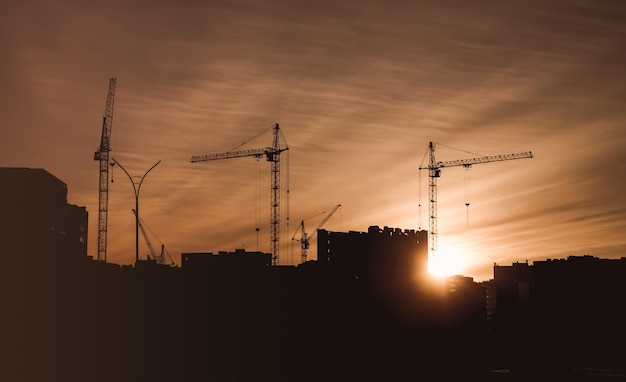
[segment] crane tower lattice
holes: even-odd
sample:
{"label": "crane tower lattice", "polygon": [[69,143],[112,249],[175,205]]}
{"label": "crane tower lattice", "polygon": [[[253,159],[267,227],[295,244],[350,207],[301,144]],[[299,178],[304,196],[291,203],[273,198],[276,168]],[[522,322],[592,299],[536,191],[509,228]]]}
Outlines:
{"label": "crane tower lattice", "polygon": [[114,104],[114,98],[116,82],[116,78],[110,78],[109,87],[102,127],[101,140],[99,148],[94,154],[94,160],[99,161],[99,194],[98,217],[98,245],[97,260],[106,262],[107,246],[108,198],[109,168],[109,155],[111,148],[110,144],[112,131]]}
{"label": "crane tower lattice", "polygon": [[516,153],[477,157],[475,158],[446,161],[437,161],[435,158],[435,145],[431,141],[429,144],[429,163],[427,167],[420,167],[419,170],[428,170],[429,184],[429,230],[428,234],[429,248],[429,261],[435,258],[437,251],[437,179],[441,174],[441,168],[448,167],[462,166],[468,168],[475,164],[479,164],[500,161],[530,158],[534,158],[531,151]]}
{"label": "crane tower lattice", "polygon": [[[319,214],[328,213],[320,222],[312,233],[306,234],[304,220],[301,220],[301,223],[291,239],[296,240],[300,242],[301,246],[301,263],[305,263],[307,260],[307,252],[309,248],[310,244],[310,240],[315,236],[317,232],[332,216],[341,206],[341,204],[337,204],[337,205],[328,211],[324,211]],[[295,237],[299,230],[301,233],[301,239],[296,239]]]}
{"label": "crane tower lattice", "polygon": [[272,265],[279,265],[280,231],[280,165],[280,154],[288,149],[287,145],[281,148],[281,142],[280,138],[282,135],[279,128],[279,124],[277,122],[273,127],[273,141],[272,146],[263,148],[237,151],[231,151],[222,153],[199,155],[191,156],[191,163],[243,157],[253,157],[258,158],[265,156],[267,161],[271,162],[271,166],[270,219],[270,249],[272,257]]}

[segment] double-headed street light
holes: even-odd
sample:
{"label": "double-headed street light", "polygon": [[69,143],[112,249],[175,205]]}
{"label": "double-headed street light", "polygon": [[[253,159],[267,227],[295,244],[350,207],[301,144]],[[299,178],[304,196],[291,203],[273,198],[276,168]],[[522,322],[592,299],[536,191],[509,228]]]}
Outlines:
{"label": "double-headed street light", "polygon": [[160,163],[160,160],[154,164],[151,168],[146,171],[143,176],[131,176],[121,164],[112,157],[112,161],[116,164],[125,172],[132,184],[135,196],[135,231],[136,235],[135,240],[135,264],[137,264],[139,257],[139,201],[138,203],[140,189],[144,179],[150,171]]}

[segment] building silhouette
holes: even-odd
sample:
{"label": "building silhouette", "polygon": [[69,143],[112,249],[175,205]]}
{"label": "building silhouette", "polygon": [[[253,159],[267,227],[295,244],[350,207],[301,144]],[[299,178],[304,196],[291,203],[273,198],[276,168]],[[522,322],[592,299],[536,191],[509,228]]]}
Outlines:
{"label": "building silhouette", "polygon": [[0,189],[1,227],[1,245],[5,253],[13,255],[4,257],[6,262],[15,259],[22,261],[36,257],[38,261],[50,260],[57,263],[66,259],[56,259],[51,255],[60,253],[72,260],[81,259],[87,255],[88,214],[86,208],[67,203],[67,185],[45,170],[28,168],[0,168],[0,177],[3,185]]}
{"label": "building silhouette", "polygon": [[2,265],[0,269],[0,299],[3,305],[3,313],[0,317],[3,353],[0,378],[4,380],[42,380],[47,374],[52,375],[61,369],[84,366],[70,360],[80,346],[79,340],[82,312],[89,306],[78,303],[84,301],[84,286],[77,280],[90,278],[89,273],[80,271],[89,260],[87,253],[87,240],[88,214],[85,208],[67,203],[67,185],[44,169],[22,168],[0,168],[0,178],[2,182],[0,189],[0,249],[2,256]]}
{"label": "building silhouette", "polygon": [[1,319],[3,355],[0,373],[1,380],[134,381],[194,381],[198,380],[285,381],[351,380],[380,381],[477,379],[482,380],[518,380],[539,379],[596,380],[623,372],[622,352],[616,351],[626,340],[622,302],[626,296],[626,259],[599,259],[588,255],[494,266],[494,279],[480,283],[461,275],[435,280],[427,272],[428,251],[427,232],[371,225],[366,232],[317,230],[318,259],[294,266],[272,266],[270,254],[239,249],[209,253],[181,253],[181,267],[167,266],[148,259],[127,267],[95,260],[87,254],[87,209],[67,202],[67,185],[43,169],[0,168],[0,205],[2,213],[0,295],[4,310]]}
{"label": "building silhouette", "polygon": [[497,307],[494,311],[493,334],[497,340],[495,346],[503,350],[500,357],[506,354],[507,361],[513,360],[517,368],[530,368],[537,370],[566,370],[587,369],[601,377],[604,370],[613,373],[614,368],[623,369],[624,363],[622,352],[616,351],[626,340],[626,313],[623,308],[623,302],[626,295],[626,258],[614,259],[602,259],[588,255],[536,261],[532,263],[514,263],[509,266],[494,265],[494,279],[490,282],[497,294]]}

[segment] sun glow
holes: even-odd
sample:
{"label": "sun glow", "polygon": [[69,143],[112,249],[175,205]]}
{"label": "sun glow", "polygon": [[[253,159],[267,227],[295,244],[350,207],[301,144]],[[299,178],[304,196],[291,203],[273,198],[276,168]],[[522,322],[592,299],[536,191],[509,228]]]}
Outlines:
{"label": "sun glow", "polygon": [[453,275],[461,274],[464,270],[466,263],[466,253],[457,245],[449,245],[443,246],[442,244],[436,254],[431,254],[429,258],[429,263],[428,265],[429,273],[435,276],[442,277]]}

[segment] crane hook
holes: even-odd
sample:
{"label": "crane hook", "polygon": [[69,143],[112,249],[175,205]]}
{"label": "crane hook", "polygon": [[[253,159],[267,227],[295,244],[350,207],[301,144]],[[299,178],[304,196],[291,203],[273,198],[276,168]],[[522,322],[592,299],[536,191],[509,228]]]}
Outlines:
{"label": "crane hook", "polygon": [[469,216],[470,196],[470,174],[469,169],[470,171],[470,166],[465,166],[466,170],[466,200],[465,204],[466,208],[466,224],[468,228],[469,226]]}
{"label": "crane hook", "polygon": [[110,164],[111,168],[111,183],[114,183],[113,174],[114,174],[113,169],[113,168],[115,164],[115,162],[111,162]]}

